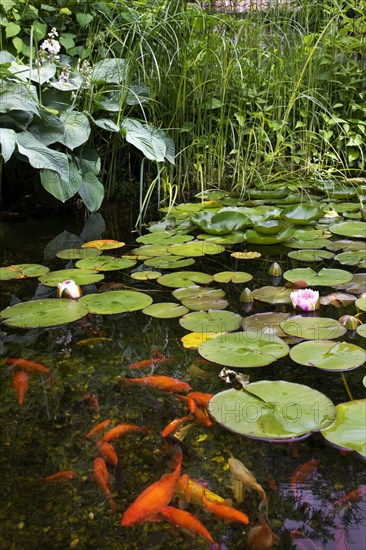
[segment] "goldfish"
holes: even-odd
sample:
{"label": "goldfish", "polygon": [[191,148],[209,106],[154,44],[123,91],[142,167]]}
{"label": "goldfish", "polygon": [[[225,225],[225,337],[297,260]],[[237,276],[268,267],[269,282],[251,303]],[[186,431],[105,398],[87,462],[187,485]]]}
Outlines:
{"label": "goldfish", "polygon": [[40,480],[43,482],[60,482],[71,479],[77,477],[77,475],[74,471],[70,470],[63,470],[65,471],[60,471],[45,477]]}
{"label": "goldfish", "polygon": [[160,513],[168,522],[172,524],[174,528],[180,529],[187,533],[191,534],[195,537],[200,536],[204,538],[210,545],[217,545],[211,535],[201,522],[192,514],[184,510],[179,509],[171,506],[164,506],[160,511]]}
{"label": "goldfish", "polygon": [[307,462],[299,466],[293,473],[291,477],[291,489],[295,497],[297,498],[299,497],[298,490],[298,485],[304,483],[314,472],[316,468],[320,461],[316,459],[312,459]]}
{"label": "goldfish", "polygon": [[249,519],[247,515],[238,510],[224,504],[215,502],[211,502],[207,498],[206,494],[206,490],[204,488],[202,496],[203,503],[208,510],[218,517],[225,519],[225,522],[237,522],[244,523],[246,526],[249,522]]}
{"label": "goldfish", "polygon": [[195,418],[203,425],[207,427],[209,427],[213,424],[206,410],[206,409],[201,408],[197,408],[193,413]]}
{"label": "goldfish", "polygon": [[108,342],[113,342],[113,339],[111,338],[99,336],[100,337],[93,337],[85,339],[80,340],[76,342],[76,345],[81,346],[86,346],[84,345],[90,346],[95,345],[93,344]]}
{"label": "goldfish", "polygon": [[161,434],[163,438],[164,438],[172,434],[177,430],[180,425],[187,421],[192,419],[192,416],[193,415],[189,414],[185,416],[180,418],[176,418],[172,421],[162,430]]}
{"label": "goldfish", "polygon": [[363,493],[365,493],[366,492],[366,488],[361,486],[347,493],[340,498],[336,500],[333,504],[335,508],[342,508],[350,504],[356,503],[361,500]]}
{"label": "goldfish", "polygon": [[79,401],[88,400],[90,408],[95,411],[98,412],[99,410],[99,402],[97,397],[93,394],[89,393],[85,393],[78,399]]}
{"label": "goldfish", "polygon": [[128,423],[121,423],[108,431],[103,435],[103,440],[107,442],[114,440],[128,433],[135,432],[145,433],[149,430],[145,427],[142,427],[134,424]]}
{"label": "goldfish", "polygon": [[4,361],[8,364],[27,372],[34,373],[44,374],[44,375],[48,376],[50,383],[54,382],[53,381],[53,376],[51,370],[43,365],[39,363],[20,358],[8,358]]}
{"label": "goldfish", "polygon": [[110,424],[112,421],[111,419],[107,419],[99,423],[82,438],[81,441],[82,442],[91,437],[91,436],[96,434],[103,430],[106,426]]}
{"label": "goldfish", "polygon": [[185,396],[177,396],[180,400],[185,401],[189,404],[189,400],[193,400],[197,406],[203,407],[207,408],[209,403],[209,402],[214,395],[215,394],[209,394],[201,392],[190,392]]}
{"label": "goldfish", "polygon": [[205,491],[206,499],[210,503],[227,505],[228,506],[232,504],[231,499],[225,499],[207,488],[201,483],[190,478],[188,474],[183,474],[178,481],[176,489],[176,494],[179,498],[179,506],[182,508],[186,508],[188,503],[191,503],[195,505],[204,506],[203,499],[203,494]]}
{"label": "goldfish", "polygon": [[271,549],[274,545],[278,545],[280,540],[278,536],[273,532],[268,524],[262,515],[259,518],[260,525],[251,527],[248,533],[247,540],[247,546],[248,550],[267,550]]}
{"label": "goldfish", "polygon": [[268,507],[268,502],[266,494],[263,488],[256,480],[252,473],[238,460],[232,457],[228,461],[232,483],[233,483],[232,487],[236,501],[240,504],[244,499],[245,489],[258,492],[262,498],[262,500],[259,506],[259,511],[264,508],[267,513]]}
{"label": "goldfish", "polygon": [[23,370],[19,370],[13,372],[12,379],[12,386],[16,393],[17,393],[19,405],[23,405],[25,401],[25,397],[28,390],[29,382],[29,377],[26,372],[22,371]]}
{"label": "goldfish", "polygon": [[170,503],[174,495],[175,489],[180,476],[182,457],[174,470],[171,474],[164,475],[156,482],[146,488],[124,512],[120,524],[126,527],[149,520],[154,520],[162,509]]}
{"label": "goldfish", "polygon": [[107,464],[115,468],[118,462],[118,456],[114,448],[109,442],[104,440],[105,439],[97,439],[96,443],[100,456],[104,459]]}
{"label": "goldfish", "polygon": [[123,377],[119,380],[125,385],[138,384],[147,385],[163,391],[175,393],[186,392],[190,390],[191,388],[188,383],[175,378],[159,375],[152,375],[147,377],[135,378],[129,378]]}
{"label": "goldfish", "polygon": [[109,486],[109,476],[106,464],[103,458],[98,457],[94,459],[93,470],[94,468],[94,478],[96,482],[97,486],[99,490],[105,493],[108,499],[111,510],[115,513],[117,513],[117,508],[115,503],[112,497]]}
{"label": "goldfish", "polygon": [[132,370],[137,369],[142,369],[153,366],[154,365],[164,363],[164,362],[175,361],[175,359],[173,358],[167,357],[163,355],[159,352],[158,351],[154,353],[152,358],[144,360],[130,364],[128,368]]}

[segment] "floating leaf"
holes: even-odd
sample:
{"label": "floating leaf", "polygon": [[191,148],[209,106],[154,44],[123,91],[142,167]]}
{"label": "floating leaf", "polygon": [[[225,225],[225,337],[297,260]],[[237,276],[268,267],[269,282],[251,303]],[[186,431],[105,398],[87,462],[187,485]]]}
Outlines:
{"label": "floating leaf", "polygon": [[96,273],[93,269],[68,269],[66,270],[62,270],[50,272],[38,278],[38,279],[43,285],[56,287],[58,283],[69,279],[74,280],[77,284],[81,286],[87,284],[95,283],[100,281],[104,279],[104,275]]}
{"label": "floating leaf", "polygon": [[210,400],[208,409],[212,417],[223,427],[235,433],[253,438],[274,441],[291,441],[309,436],[312,432],[321,430],[333,422],[335,415],[335,408],[332,402],[323,394],[307,386],[279,380],[273,381],[264,380],[246,385],[246,391],[231,389],[218,393]]}
{"label": "floating leaf", "polygon": [[323,305],[328,305],[330,304],[336,307],[345,307],[353,303],[357,298],[351,294],[343,293],[339,292],[335,292],[325,296],[321,297],[319,302]]}
{"label": "floating leaf", "polygon": [[366,458],[366,440],[365,436],[366,430],[366,398],[338,404],[336,407],[336,417],[334,422],[328,427],[321,430],[323,437],[330,443],[335,446],[340,448],[353,450],[360,454],[362,457]]}
{"label": "floating leaf", "polygon": [[309,240],[310,241],[304,240],[300,240],[292,239],[282,243],[286,246],[291,248],[302,249],[321,249],[325,247],[327,243],[327,239]]}
{"label": "floating leaf", "polygon": [[193,235],[181,234],[172,234],[172,232],[166,231],[160,231],[162,232],[157,232],[138,237],[136,240],[138,243],[149,244],[157,244],[167,246],[172,244],[176,244],[185,243],[194,239]]}
{"label": "floating leaf", "polygon": [[365,350],[358,346],[347,342],[334,342],[330,340],[312,341],[305,342],[298,344],[291,349],[290,356],[295,362],[300,364],[318,368],[323,370],[336,371],[345,371],[354,369],[362,365],[366,360],[366,354]]}
{"label": "floating leaf", "polygon": [[267,220],[256,223],[254,226],[254,229],[257,233],[269,235],[277,234],[281,232],[289,226],[289,224],[282,220]]}
{"label": "floating leaf", "polygon": [[114,240],[106,239],[102,239],[104,240],[95,240],[87,242],[83,244],[82,243],[82,248],[96,248],[100,250],[107,250],[119,248],[125,246],[125,243]]}
{"label": "floating leaf", "polygon": [[144,265],[150,267],[154,267],[160,269],[179,269],[193,265],[196,261],[192,258],[178,258],[177,256],[169,255],[170,256],[151,258],[145,260]]}
{"label": "floating leaf", "polygon": [[270,235],[265,235],[254,230],[246,230],[246,238],[248,243],[255,244],[264,245],[277,244],[287,240],[291,238],[294,232],[293,227],[287,227],[280,232],[276,234]]}
{"label": "floating leaf", "polygon": [[181,326],[188,330],[195,332],[208,333],[230,332],[236,330],[241,327],[242,318],[240,315],[229,311],[207,310],[209,311],[201,311],[188,313],[181,318],[179,322]]}
{"label": "floating leaf", "polygon": [[141,281],[154,280],[158,278],[162,275],[161,272],[157,271],[147,270],[143,270],[145,271],[137,271],[133,273],[130,275],[133,279]]}
{"label": "floating leaf", "polygon": [[215,235],[224,235],[240,229],[251,224],[250,219],[246,216],[238,211],[230,210],[226,210],[226,209],[220,212],[203,211],[191,216],[191,220],[203,230],[207,233]]}
{"label": "floating leaf", "polygon": [[231,282],[236,284],[243,283],[247,282],[253,279],[253,276],[249,273],[237,271],[223,271],[225,272],[214,273],[213,278],[216,282],[223,283],[227,283]]}
{"label": "floating leaf", "polygon": [[336,235],[340,235],[355,238],[365,238],[366,232],[366,223],[362,221],[345,221],[332,224],[329,226],[329,230]]}
{"label": "floating leaf", "polygon": [[15,279],[19,279],[33,277],[38,277],[49,272],[49,268],[45,266],[38,264],[16,264],[0,268],[0,281]]}
{"label": "floating leaf", "polygon": [[291,302],[290,295],[293,290],[283,287],[270,286],[266,286],[252,291],[253,297],[257,300],[268,303],[273,304],[290,304]]}
{"label": "floating leaf", "polygon": [[313,340],[332,339],[340,337],[346,333],[346,328],[341,325],[337,320],[331,318],[317,317],[309,317],[298,315],[290,318],[280,323],[280,326],[285,333],[298,338]]}
{"label": "floating leaf", "polygon": [[82,259],[76,262],[76,267],[82,269],[86,268],[93,269],[96,271],[110,271],[124,269],[134,266],[136,263],[136,261],[131,259],[125,258],[118,258],[111,256],[106,255],[102,255],[94,258]]}
{"label": "floating leaf", "polygon": [[102,254],[102,251],[95,248],[85,248],[87,249],[79,248],[73,248],[69,249],[65,249],[55,253],[58,258],[69,260],[84,259],[93,259]]}
{"label": "floating leaf", "polygon": [[207,233],[202,233],[197,235],[197,239],[207,241],[218,244],[226,245],[243,243],[246,239],[246,233],[239,231],[234,231],[229,234],[220,236],[216,235],[212,235]]}
{"label": "floating leaf", "polygon": [[305,249],[306,250],[302,250],[292,251],[288,253],[289,258],[295,259],[299,261],[313,262],[320,261],[323,259],[330,259],[334,257],[333,252],[321,250]]}
{"label": "floating leaf", "polygon": [[143,309],[150,305],[153,301],[151,297],[144,293],[135,291],[123,290],[118,290],[114,291],[109,291],[98,294],[89,294],[83,297],[79,300],[86,306],[89,312],[97,314],[116,314],[134,311]]}
{"label": "floating leaf", "polygon": [[243,252],[234,252],[229,255],[237,259],[255,259],[261,257],[261,253],[253,251],[247,251]]}
{"label": "floating leaf", "polygon": [[225,333],[218,333],[214,332],[212,333],[196,332],[192,332],[180,338],[182,342],[184,348],[189,349],[197,349],[203,343],[209,340],[218,336],[221,336]]}
{"label": "floating leaf", "polygon": [[314,206],[310,204],[302,204],[290,208],[284,209],[281,216],[286,220],[294,224],[304,224],[308,223],[313,220],[320,217],[322,213],[318,206]]}
{"label": "floating leaf", "polygon": [[188,257],[197,257],[207,255],[213,255],[222,253],[226,249],[221,245],[217,244],[203,241],[193,241],[183,244],[177,244],[169,246],[169,253],[179,256]]}
{"label": "floating leaf", "polygon": [[363,296],[359,298],[355,301],[355,304],[358,309],[362,311],[366,311],[366,296]]}
{"label": "floating leaf", "polygon": [[305,280],[308,286],[332,286],[341,284],[350,281],[353,276],[350,272],[343,270],[322,268],[318,273],[311,268],[297,268],[299,269],[288,270],[283,275],[286,280],[293,282],[300,280]]}
{"label": "floating leaf", "polygon": [[56,299],[34,300],[17,304],[4,309],[0,314],[6,325],[24,328],[39,328],[55,326],[75,321],[83,317],[88,313],[88,309],[78,300]]}
{"label": "floating leaf", "polygon": [[335,289],[342,290],[346,290],[349,292],[356,294],[361,294],[365,291],[366,285],[366,273],[355,273],[350,281],[341,285],[333,285]]}
{"label": "floating leaf", "polygon": [[163,302],[161,303],[154,303],[143,309],[143,313],[152,317],[159,318],[164,318],[164,319],[180,317],[190,311],[185,307],[180,304],[173,302]]}
{"label": "floating leaf", "polygon": [[164,286],[175,288],[191,287],[195,283],[208,284],[212,282],[213,278],[209,275],[205,273],[193,271],[178,271],[180,272],[170,273],[162,276],[158,278],[158,283]]}
{"label": "floating leaf", "polygon": [[154,244],[150,245],[143,245],[138,248],[133,249],[133,253],[137,255],[140,255],[150,257],[161,257],[170,255],[170,252],[168,252],[168,246],[157,244]]}
{"label": "floating leaf", "polygon": [[363,324],[357,327],[357,334],[362,337],[365,338],[366,338],[366,324]]}
{"label": "floating leaf", "polygon": [[258,337],[264,333],[271,334],[281,338],[286,335],[280,327],[280,323],[285,320],[291,317],[291,313],[284,313],[267,312],[263,313],[259,313],[243,318],[242,325],[243,331],[248,332],[257,333]]}
{"label": "floating leaf", "polygon": [[358,250],[354,251],[349,251],[341,253],[336,255],[334,259],[338,261],[343,265],[352,265],[364,268],[366,265],[366,254],[365,250]]}
{"label": "floating leaf", "polygon": [[289,352],[289,348],[287,344],[277,337],[272,334],[259,334],[256,332],[236,332],[227,334],[209,341],[203,344],[199,348],[199,352],[205,359],[221,365],[242,368],[247,367],[251,368],[265,366],[277,360],[278,358],[286,356]]}

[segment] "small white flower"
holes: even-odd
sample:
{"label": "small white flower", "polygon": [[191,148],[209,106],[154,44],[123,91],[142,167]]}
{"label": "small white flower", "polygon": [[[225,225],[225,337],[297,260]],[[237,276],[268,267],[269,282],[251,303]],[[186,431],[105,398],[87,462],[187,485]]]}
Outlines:
{"label": "small white flower", "polygon": [[311,289],[300,289],[290,293],[290,297],[292,304],[294,308],[298,307],[304,311],[314,311],[319,308],[320,303],[319,302],[319,292]]}

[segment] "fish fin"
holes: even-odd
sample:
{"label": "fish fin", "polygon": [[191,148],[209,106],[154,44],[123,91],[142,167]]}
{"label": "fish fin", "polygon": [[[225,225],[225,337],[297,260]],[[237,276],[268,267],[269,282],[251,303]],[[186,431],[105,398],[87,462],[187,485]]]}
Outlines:
{"label": "fish fin", "polygon": [[221,503],[224,505],[229,507],[233,507],[233,503],[232,499],[228,498],[229,499],[223,499],[225,500]]}

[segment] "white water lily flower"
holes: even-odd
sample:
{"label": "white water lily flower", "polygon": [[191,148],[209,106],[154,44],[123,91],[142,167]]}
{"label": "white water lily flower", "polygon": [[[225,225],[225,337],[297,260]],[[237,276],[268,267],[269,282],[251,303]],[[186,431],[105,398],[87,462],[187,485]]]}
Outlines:
{"label": "white water lily flower", "polygon": [[65,298],[76,299],[80,298],[83,294],[81,289],[79,285],[72,280],[67,280],[57,284],[57,296],[60,298]]}
{"label": "white water lily flower", "polygon": [[319,300],[319,292],[311,289],[300,289],[290,293],[290,297],[294,308],[298,307],[304,311],[313,311],[319,308],[320,303]]}

